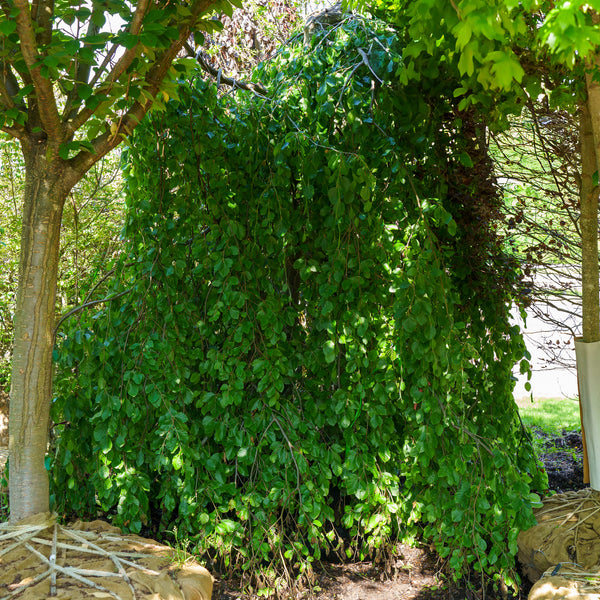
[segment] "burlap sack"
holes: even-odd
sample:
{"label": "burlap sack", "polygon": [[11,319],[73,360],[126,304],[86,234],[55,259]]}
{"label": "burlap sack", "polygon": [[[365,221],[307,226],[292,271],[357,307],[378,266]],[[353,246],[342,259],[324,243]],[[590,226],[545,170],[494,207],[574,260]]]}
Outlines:
{"label": "burlap sack", "polygon": [[99,521],[88,523],[77,523],[71,528],[59,526],[52,514],[41,514],[12,526],[0,523],[0,600],[44,600],[52,595],[62,600],[80,600],[84,598],[113,598],[117,600],[198,600],[211,600],[213,580],[207,570],[192,560],[182,563],[176,560],[172,548],[135,535],[122,535],[118,529]]}
{"label": "burlap sack", "polygon": [[538,523],[530,529],[520,533],[518,540],[518,558],[527,577],[534,583],[539,580],[542,574],[560,563],[574,563],[585,569],[590,570],[600,564],[600,493],[588,488],[577,492],[568,492],[544,498],[542,507],[536,509],[535,513]]}
{"label": "burlap sack", "polygon": [[569,563],[570,564],[560,564],[543,574],[542,578],[533,585],[527,600],[598,600],[600,591],[600,569],[587,571]]}

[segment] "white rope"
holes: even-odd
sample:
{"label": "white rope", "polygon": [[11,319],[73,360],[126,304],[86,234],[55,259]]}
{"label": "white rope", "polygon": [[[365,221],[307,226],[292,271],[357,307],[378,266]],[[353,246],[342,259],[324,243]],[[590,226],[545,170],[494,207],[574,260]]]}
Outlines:
{"label": "white rope", "polygon": [[53,529],[53,537],[52,548],[49,560],[51,572],[51,579],[50,594],[52,597],[56,596],[56,554],[57,532],[57,525],[55,521]]}

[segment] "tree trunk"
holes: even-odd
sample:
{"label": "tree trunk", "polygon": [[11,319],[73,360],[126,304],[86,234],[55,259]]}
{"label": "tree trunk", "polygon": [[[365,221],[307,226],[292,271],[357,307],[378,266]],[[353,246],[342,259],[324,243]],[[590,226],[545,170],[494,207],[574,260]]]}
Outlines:
{"label": "tree trunk", "polygon": [[[600,317],[598,247],[598,187],[594,186],[593,175],[600,172],[600,85],[594,76],[600,66],[600,55],[595,54],[587,60],[586,78],[587,101],[581,105],[580,128],[581,174],[580,195],[580,220],[582,243],[582,314],[583,338],[575,341],[584,452],[584,483],[589,481],[591,489],[600,490],[600,380],[597,375],[600,356],[600,330],[599,321]],[[597,25],[600,16],[593,11],[592,18]]]}
{"label": "tree trunk", "polygon": [[65,182],[65,167],[61,159],[47,158],[53,154],[43,142],[24,145],[26,172],[18,288],[14,321],[14,339],[10,397],[9,446],[10,465],[9,472],[10,515],[12,523],[31,515],[49,510],[49,479],[45,464],[45,455],[47,450],[52,386],[52,356],[54,343],[55,305],[62,211],[68,188]]}
{"label": "tree trunk", "polygon": [[589,109],[587,104],[583,103],[580,107],[581,182],[580,187],[580,219],[582,250],[582,324],[583,334],[582,341],[588,343],[600,341],[600,318],[598,246],[598,188],[593,185],[593,174],[598,170],[592,120]]}

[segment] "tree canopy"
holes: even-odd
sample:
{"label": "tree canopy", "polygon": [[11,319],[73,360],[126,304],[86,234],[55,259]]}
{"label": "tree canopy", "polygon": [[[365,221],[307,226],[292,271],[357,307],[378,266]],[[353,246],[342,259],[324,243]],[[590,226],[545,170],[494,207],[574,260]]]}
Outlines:
{"label": "tree canopy", "polygon": [[153,103],[159,105],[169,98],[169,81],[186,71],[185,61],[172,64],[183,44],[196,31],[213,30],[218,23],[203,17],[208,10],[226,10],[232,2],[199,0],[188,3],[162,3],[153,5],[143,0],[134,5],[119,0],[82,6],[78,3],[29,2],[17,0],[4,4],[0,19],[2,74],[0,81],[0,101],[3,131],[26,143],[47,141],[55,154],[67,163],[69,177],[75,177],[122,141],[122,137],[131,132]]}
{"label": "tree canopy", "polygon": [[[549,93],[551,102],[578,112],[581,153],[579,201],[581,212],[582,249],[583,341],[590,342],[600,341],[600,322],[598,254],[598,195],[594,183],[594,173],[600,171],[600,54],[597,49],[600,38],[600,17],[596,3],[577,4],[572,2],[495,0],[491,3],[480,0],[463,0],[447,3],[434,0],[377,0],[376,6],[410,31],[410,40],[403,54],[405,63],[401,69],[405,80],[419,78],[424,64],[450,61],[460,73],[460,85],[455,88],[456,97],[462,97],[461,108],[475,104],[488,105],[492,100],[497,108],[492,120],[502,124],[510,112],[517,112],[524,103],[532,104],[542,92]],[[497,103],[490,92],[504,95],[505,102]]]}

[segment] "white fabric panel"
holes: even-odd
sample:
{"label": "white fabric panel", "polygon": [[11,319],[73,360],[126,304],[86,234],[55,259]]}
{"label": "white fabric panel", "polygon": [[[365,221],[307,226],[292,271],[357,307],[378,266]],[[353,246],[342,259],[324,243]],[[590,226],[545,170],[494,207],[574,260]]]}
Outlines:
{"label": "white fabric panel", "polygon": [[589,466],[590,482],[590,487],[595,490],[600,490],[600,342],[584,343],[578,338],[575,342],[576,357],[580,396]]}

